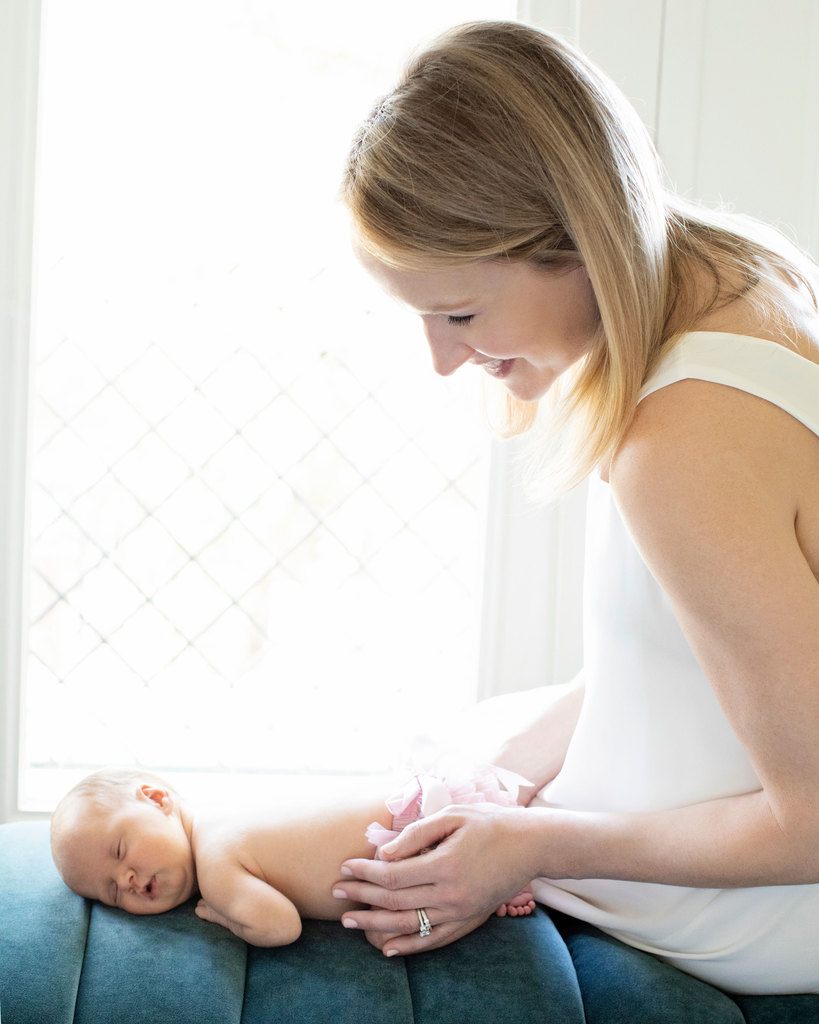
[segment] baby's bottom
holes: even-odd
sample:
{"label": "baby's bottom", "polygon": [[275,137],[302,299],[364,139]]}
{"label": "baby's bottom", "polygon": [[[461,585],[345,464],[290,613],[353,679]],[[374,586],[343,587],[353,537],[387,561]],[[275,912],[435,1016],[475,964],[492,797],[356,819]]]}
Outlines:
{"label": "baby's bottom", "polygon": [[[465,777],[415,775],[401,790],[385,802],[392,815],[392,830],[385,828],[375,821],[366,830],[366,838],[376,847],[373,859],[380,859],[380,850],[382,846],[399,835],[406,826],[453,803],[492,803],[504,806],[515,806],[517,801],[500,784],[498,775],[489,767],[477,769],[475,773]],[[496,916],[524,916],[533,913],[535,902],[531,888],[527,886],[496,909]]]}

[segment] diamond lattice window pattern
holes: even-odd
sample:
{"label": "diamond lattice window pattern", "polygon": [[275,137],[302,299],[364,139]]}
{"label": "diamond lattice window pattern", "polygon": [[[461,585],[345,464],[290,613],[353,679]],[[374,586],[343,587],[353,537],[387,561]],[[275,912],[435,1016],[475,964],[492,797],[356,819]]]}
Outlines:
{"label": "diamond lattice window pattern", "polygon": [[[25,698],[24,790],[43,791],[43,780],[113,762],[195,771],[371,771],[389,767],[396,757],[397,722],[408,732],[469,702],[475,687],[483,490],[487,441],[471,388],[432,375],[419,320],[382,295],[351,258],[348,220],[335,197],[348,142],[374,97],[387,88],[405,58],[379,4],[374,18],[352,19],[328,3],[318,21],[298,5],[242,3],[112,5],[93,0],[51,5],[43,30],[43,77],[37,198],[34,413],[30,497],[30,630]],[[419,40],[466,18],[514,16],[506,3],[451,3],[416,24]]]}

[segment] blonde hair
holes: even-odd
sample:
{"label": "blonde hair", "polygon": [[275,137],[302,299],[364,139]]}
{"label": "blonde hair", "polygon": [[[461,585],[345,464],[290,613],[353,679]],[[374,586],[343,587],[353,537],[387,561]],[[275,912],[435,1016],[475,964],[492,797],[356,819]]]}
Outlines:
{"label": "blonde hair", "polygon": [[[585,265],[597,302],[600,321],[588,352],[557,380],[541,403],[519,401],[504,390],[499,432],[506,437],[526,432],[538,421],[535,465],[554,496],[580,483],[603,458],[613,456],[631,423],[640,389],[663,353],[703,315],[717,308],[724,284],[735,281],[724,296],[724,305],[745,293],[755,309],[771,317],[788,341],[796,323],[787,308],[795,290],[803,286],[816,310],[817,265],[775,228],[750,218],[683,199],[664,186],[660,161],[646,128],[616,85],[572,45],[555,35],[516,22],[478,21],[458,25],[442,34],[410,61],[393,92],[381,99],[354,137],[339,194],[351,213],[361,247],[386,265],[403,270],[451,268],[482,260],[527,261],[548,270]],[[714,280],[714,292],[704,300],[685,285],[696,267],[706,267]]]}

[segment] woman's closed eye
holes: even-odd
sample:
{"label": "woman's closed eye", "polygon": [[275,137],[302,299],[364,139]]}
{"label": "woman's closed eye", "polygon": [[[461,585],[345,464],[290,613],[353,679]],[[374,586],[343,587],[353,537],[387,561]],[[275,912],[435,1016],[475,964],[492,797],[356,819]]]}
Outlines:
{"label": "woman's closed eye", "polygon": [[448,324],[459,326],[468,324],[473,319],[473,315],[459,316],[455,316],[449,315],[447,318]]}

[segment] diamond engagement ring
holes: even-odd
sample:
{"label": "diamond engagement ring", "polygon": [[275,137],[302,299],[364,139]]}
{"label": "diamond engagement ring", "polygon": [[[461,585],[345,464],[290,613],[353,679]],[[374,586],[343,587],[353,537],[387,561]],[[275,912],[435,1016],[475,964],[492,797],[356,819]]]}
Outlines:
{"label": "diamond engagement ring", "polygon": [[431,933],[432,927],[426,912],[424,909],[417,909],[416,913],[417,913],[419,924],[419,937],[428,937]]}

